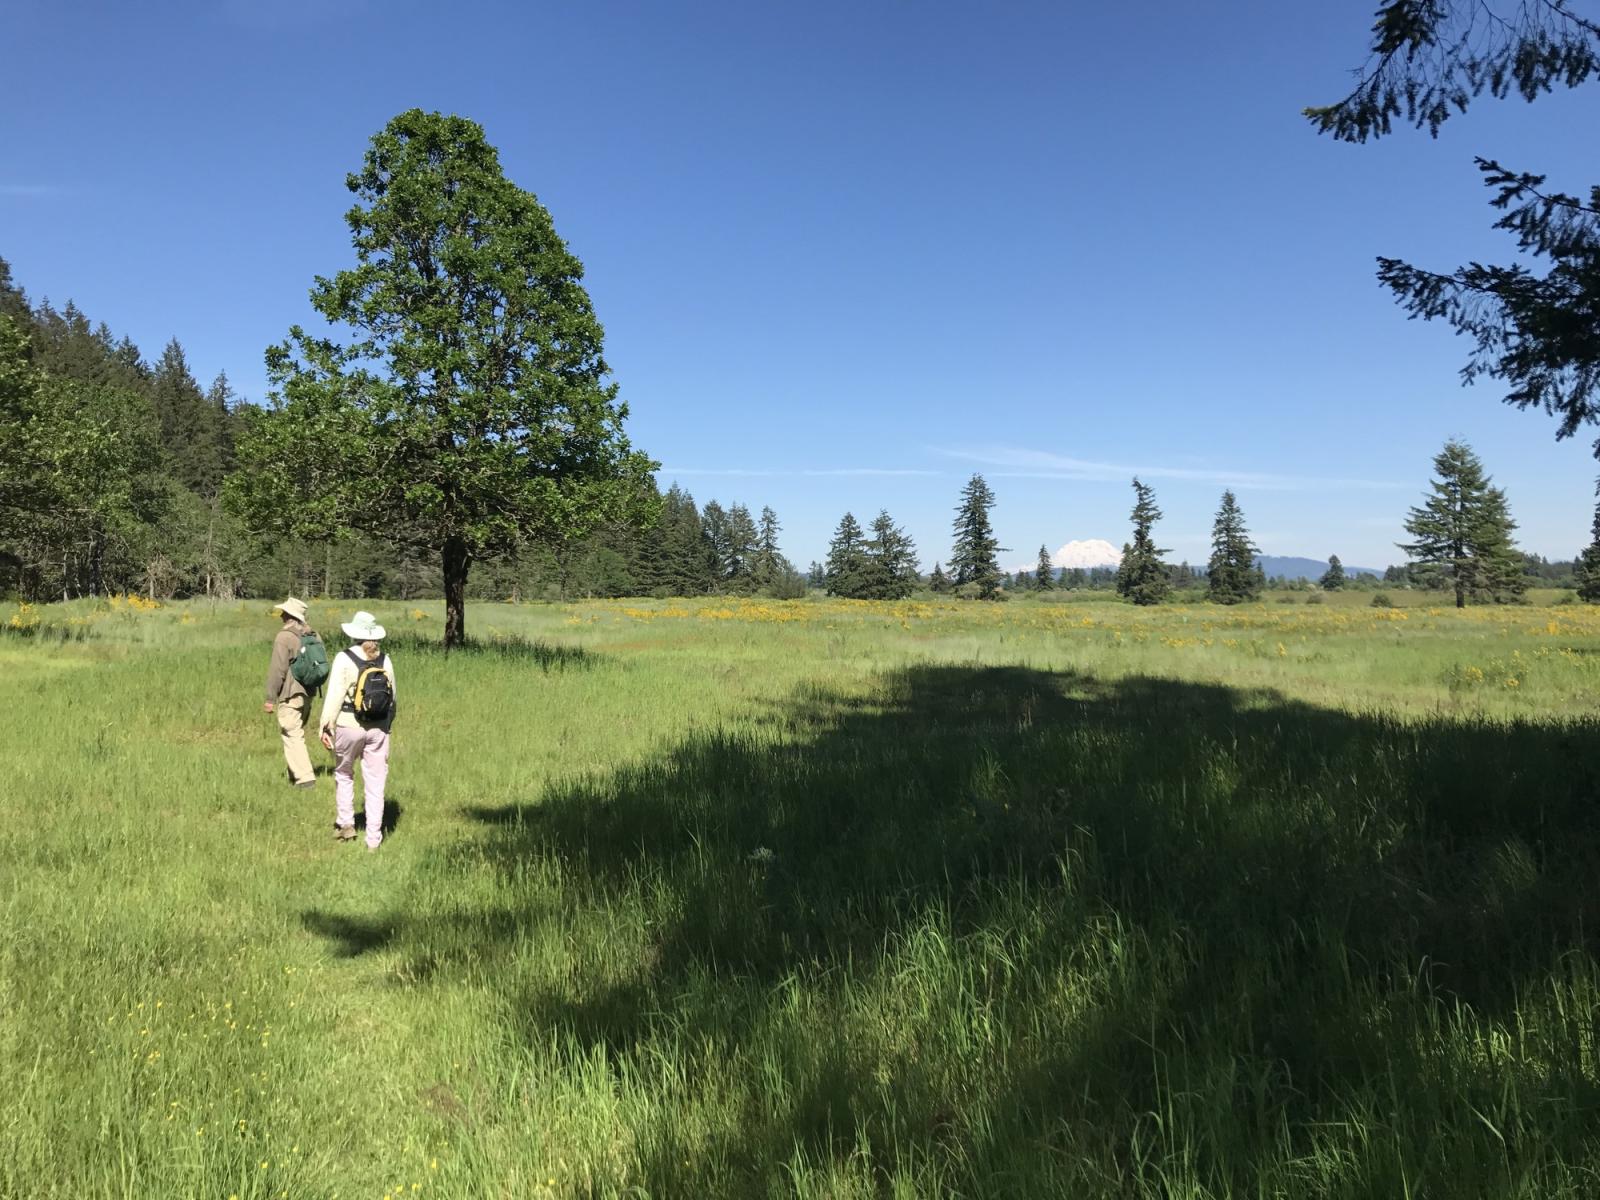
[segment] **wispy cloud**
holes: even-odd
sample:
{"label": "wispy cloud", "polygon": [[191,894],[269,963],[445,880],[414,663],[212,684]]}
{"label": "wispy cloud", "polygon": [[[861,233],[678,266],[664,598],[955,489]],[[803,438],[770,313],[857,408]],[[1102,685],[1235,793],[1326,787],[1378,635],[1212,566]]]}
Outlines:
{"label": "wispy cloud", "polygon": [[657,473],[664,475],[745,478],[806,477],[926,477],[940,475],[944,472],[922,469],[869,468],[786,469],[702,468],[664,467]]}
{"label": "wispy cloud", "polygon": [[0,183],[0,198],[44,198],[63,195],[66,190],[56,185],[40,184]]}
{"label": "wispy cloud", "polygon": [[1403,485],[1373,480],[1318,477],[1247,471],[1212,467],[1174,467],[1148,463],[1128,464],[1088,460],[1048,452],[1014,447],[994,446],[968,450],[933,447],[934,452],[948,457],[1004,469],[990,472],[997,478],[1038,478],[1101,482],[1125,482],[1135,475],[1143,479],[1164,479],[1215,484],[1243,490],[1308,490],[1328,488],[1390,489]]}

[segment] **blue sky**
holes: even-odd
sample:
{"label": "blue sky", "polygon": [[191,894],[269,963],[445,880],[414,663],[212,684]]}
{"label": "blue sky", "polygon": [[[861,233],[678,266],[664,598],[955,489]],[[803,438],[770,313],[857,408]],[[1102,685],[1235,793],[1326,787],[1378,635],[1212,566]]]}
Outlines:
{"label": "blue sky", "polygon": [[416,105],[481,121],[512,179],[538,195],[585,266],[635,440],[698,498],[776,508],[792,559],[818,558],[839,515],[888,509],[916,539],[927,567],[948,553],[952,507],[968,473],[983,470],[999,496],[994,521],[1012,565],[1071,539],[1125,540],[1134,470],[1156,486],[1172,557],[1203,561],[1219,491],[1232,485],[1264,550],[1385,566],[1445,437],[1468,439],[1509,494],[1528,550],[1568,558],[1588,540],[1596,468],[1586,435],[1558,445],[1549,417],[1505,408],[1492,382],[1463,390],[1455,377],[1466,346],[1444,326],[1409,323],[1372,278],[1379,252],[1439,267],[1509,255],[1471,161],[1483,153],[1572,190],[1596,182],[1576,131],[1595,128],[1600,89],[1475,108],[1433,140],[1414,130],[1359,148],[1316,137],[1298,110],[1340,96],[1363,50],[1375,2],[1088,5],[917,2],[427,4],[371,0],[118,4],[9,0],[0,15],[10,103],[0,108],[0,250],[32,297],[75,302],[154,355],[176,334],[203,382],[221,368],[252,399],[264,395],[262,349],[308,316],[311,278],[350,264],[344,178],[388,117]]}

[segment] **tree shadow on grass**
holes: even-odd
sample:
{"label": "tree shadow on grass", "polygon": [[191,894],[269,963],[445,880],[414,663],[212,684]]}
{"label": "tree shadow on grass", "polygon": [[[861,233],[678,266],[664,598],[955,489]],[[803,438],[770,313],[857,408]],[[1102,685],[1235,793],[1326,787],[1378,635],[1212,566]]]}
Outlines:
{"label": "tree shadow on grass", "polygon": [[385,642],[386,647],[398,654],[447,657],[452,655],[475,659],[511,661],[533,665],[546,673],[592,669],[600,656],[582,647],[566,646],[513,635],[498,635],[484,639],[472,638],[451,650],[446,650],[441,640],[415,633],[403,632],[390,635]]}
{"label": "tree shadow on grass", "polygon": [[[579,1048],[604,1047],[619,1072],[656,1093],[658,1118],[637,1133],[636,1182],[655,1196],[765,1191],[798,1163],[864,1173],[875,1190],[910,1172],[922,1185],[987,1194],[1167,1195],[1175,1192],[1388,1195],[1430,1180],[1445,1194],[1553,1193],[1596,1163],[1584,1130],[1600,1104],[1593,1071],[1594,1017],[1544,1003],[1552,995],[1593,998],[1600,909],[1595,723],[1529,724],[1353,716],[1254,691],[1150,679],[1109,681],[1023,669],[927,666],[904,671],[867,696],[806,691],[759,729],[698,736],[659,759],[521,804],[474,812],[492,832],[476,851],[502,867],[504,904],[414,922],[397,913],[367,925],[318,914],[307,922],[354,955],[384,946],[406,954],[408,980],[490,973],[530,1048],[563,1033]],[[560,979],[518,965],[528,945],[559,938],[572,965]],[[715,1081],[725,1107],[687,1121],[695,1079]],[[561,873],[556,895],[523,884],[536,863]],[[1519,1052],[1494,1051],[1488,1023],[1519,1031]]]}

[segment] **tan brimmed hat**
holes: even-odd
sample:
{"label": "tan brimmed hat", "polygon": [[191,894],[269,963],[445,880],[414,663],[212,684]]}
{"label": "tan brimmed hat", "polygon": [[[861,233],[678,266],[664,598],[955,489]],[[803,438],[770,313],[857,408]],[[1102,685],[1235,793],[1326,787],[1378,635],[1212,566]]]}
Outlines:
{"label": "tan brimmed hat", "polygon": [[304,601],[291,596],[277,606],[271,611],[284,613],[303,623],[307,620],[307,606]]}

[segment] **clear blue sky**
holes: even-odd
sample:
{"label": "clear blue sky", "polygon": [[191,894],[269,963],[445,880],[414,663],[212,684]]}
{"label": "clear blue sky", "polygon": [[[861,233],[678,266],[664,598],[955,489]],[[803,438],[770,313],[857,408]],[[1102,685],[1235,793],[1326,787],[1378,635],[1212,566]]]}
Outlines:
{"label": "clear blue sky", "polygon": [[1557,445],[1549,417],[1505,408],[1493,383],[1462,390],[1455,376],[1466,346],[1442,326],[1409,323],[1372,278],[1379,252],[1441,267],[1508,256],[1471,162],[1483,153],[1572,189],[1589,186],[1600,86],[1537,103],[1482,103],[1433,140],[1412,130],[1361,148],[1316,137],[1298,110],[1340,96],[1364,48],[1374,0],[1070,5],[817,0],[814,4],[417,3],[358,0],[127,4],[10,0],[0,13],[8,102],[0,108],[0,250],[32,297],[75,302],[153,356],[176,334],[203,382],[223,368],[248,397],[263,397],[262,349],[307,316],[310,280],[350,263],[344,178],[388,117],[415,105],[481,121],[514,180],[538,195],[585,266],[635,440],[698,498],[776,508],[789,555],[804,566],[847,508],[864,521],[884,506],[914,535],[927,566],[948,553],[951,510],[966,474],[982,469],[1000,497],[994,518],[1011,566],[1073,538],[1125,539],[1135,469],[1157,488],[1172,557],[1202,561],[1219,491],[1233,485],[1263,549],[1383,567],[1446,436],[1466,437],[1509,493],[1526,549],[1568,558],[1588,540],[1595,468],[1586,436]]}

